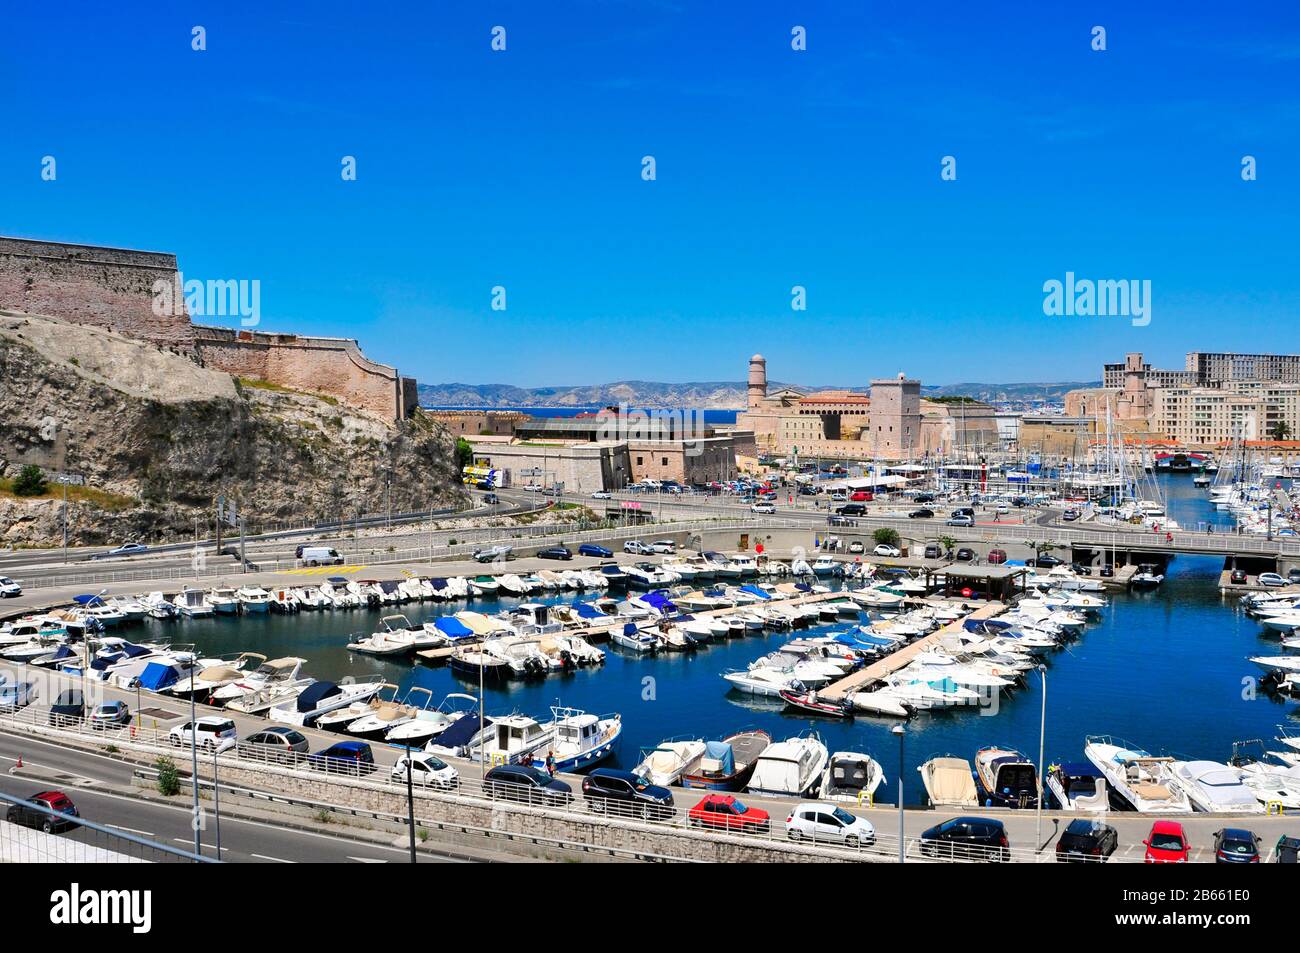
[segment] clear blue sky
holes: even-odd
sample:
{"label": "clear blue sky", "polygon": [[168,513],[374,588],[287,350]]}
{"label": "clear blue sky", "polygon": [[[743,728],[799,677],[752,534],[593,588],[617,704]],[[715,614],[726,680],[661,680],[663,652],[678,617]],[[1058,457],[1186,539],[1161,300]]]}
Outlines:
{"label": "clear blue sky", "polygon": [[[358,337],[370,354],[428,382],[597,383],[621,379],[741,380],[749,353],[765,352],[773,380],[848,384],[904,370],[930,383],[1097,378],[1101,362],[1141,349],[1157,364],[1180,366],[1186,349],[1298,350],[1295,331],[1300,289],[1300,3],[1096,2],[939,3],[435,2],[312,2],[291,13],[272,3],[13,4],[6,10],[1,45],[0,233],[176,251],[187,278],[260,279],[264,327]],[[1122,318],[1044,317],[1042,283],[1072,270],[1081,277],[1151,279],[1152,324],[1138,329]],[[790,311],[790,286],[808,288],[808,311]],[[341,156],[357,156],[358,181],[340,180]],[[808,51],[790,50],[792,25],[807,26]],[[1258,157],[1258,182],[1241,181],[1244,154]],[[490,29],[506,26],[508,51],[490,51]],[[641,181],[641,156],[656,156],[658,181]],[[940,181],[942,156],[956,156],[958,181]],[[508,311],[490,310],[490,288],[506,286]],[[57,157],[57,181],[40,180],[41,156]],[[1090,50],[1090,29],[1107,27],[1107,51]],[[207,51],[190,50],[193,25],[207,28]]]}

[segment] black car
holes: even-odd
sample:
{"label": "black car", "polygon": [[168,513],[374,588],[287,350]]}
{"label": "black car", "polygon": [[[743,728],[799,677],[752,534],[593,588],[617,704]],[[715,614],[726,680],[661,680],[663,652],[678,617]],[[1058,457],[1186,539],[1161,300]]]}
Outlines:
{"label": "black car", "polygon": [[1063,564],[1064,561],[1048,554],[1040,554],[1035,561],[1036,568],[1045,568],[1050,569]]}
{"label": "black car", "polygon": [[1232,584],[1244,584],[1247,582],[1248,576],[1247,572],[1243,569],[1234,569],[1231,571],[1230,580]]}
{"label": "black car", "polygon": [[975,515],[975,510],[971,507],[959,507],[952,510],[951,517],[954,518],[965,516],[973,519]]}
{"label": "black car", "polygon": [[573,554],[567,547],[561,546],[555,546],[542,549],[536,554],[539,558],[561,560],[569,560],[573,558]]}
{"label": "black car", "polygon": [[1259,837],[1251,831],[1245,829],[1225,828],[1215,832],[1215,863],[1223,864],[1259,863],[1261,859],[1259,848]]}
{"label": "black car", "polygon": [[924,554],[924,558],[929,559],[937,559],[942,558],[943,552],[941,547],[934,544],[930,544],[925,547]]}
{"label": "black car", "polygon": [[1093,820],[1077,819],[1072,821],[1061,835],[1056,846],[1056,861],[1061,862],[1105,862],[1116,851],[1118,844],[1118,833],[1114,827]]}
{"label": "black car", "polygon": [[651,819],[666,819],[675,815],[672,792],[666,788],[650,784],[638,775],[628,771],[603,768],[598,768],[589,773],[583,780],[582,791],[589,809],[594,812]]}
{"label": "black car", "polygon": [[930,503],[935,501],[935,498],[933,494],[926,493],[922,493],[915,496],[914,501],[919,504],[926,503]]}
{"label": "black car", "polygon": [[921,834],[920,849],[923,855],[938,858],[1003,862],[1010,860],[1010,848],[1003,822],[993,819],[971,816],[964,816],[951,819],[934,826]]}
{"label": "black car", "polygon": [[919,508],[908,513],[910,519],[928,519],[934,517],[934,511],[928,508]]}
{"label": "black car", "polygon": [[966,562],[973,561],[975,557],[974,551],[967,547],[962,547],[956,550],[955,557],[956,560]]}
{"label": "black car", "polygon": [[295,729],[284,726],[273,726],[256,732],[244,739],[239,746],[239,753],[241,757],[257,760],[274,761],[278,763],[295,763],[303,759],[308,753],[309,745],[307,737]]}
{"label": "black car", "polygon": [[843,516],[860,516],[865,514],[866,508],[864,504],[860,503],[847,503],[835,509],[836,514]]}
{"label": "black car", "polygon": [[10,806],[6,815],[7,822],[41,830],[46,833],[53,833],[78,826],[75,818],[79,817],[79,812],[71,800],[61,792],[53,790],[35,794],[24,803]]}
{"label": "black car", "polygon": [[1287,575],[1288,581],[1294,584],[1300,583],[1300,568],[1292,568]]}
{"label": "black car", "polygon": [[534,804],[555,805],[566,805],[574,799],[568,783],[552,778],[548,772],[531,766],[510,764],[498,766],[488,771],[483,780],[484,791],[491,797]]}
{"label": "black car", "polygon": [[359,741],[345,741],[337,743],[322,751],[308,756],[307,762],[309,767],[332,774],[339,774],[357,776],[374,772],[376,768],[372,750],[369,744]]}
{"label": "black car", "polygon": [[78,689],[70,689],[62,692],[58,695],[54,703],[50,706],[48,720],[51,725],[61,725],[76,721],[84,720],[85,714],[85,704],[82,692]]}
{"label": "black car", "polygon": [[1099,576],[1106,578],[1112,578],[1114,575],[1114,568],[1106,564],[1099,569]]}

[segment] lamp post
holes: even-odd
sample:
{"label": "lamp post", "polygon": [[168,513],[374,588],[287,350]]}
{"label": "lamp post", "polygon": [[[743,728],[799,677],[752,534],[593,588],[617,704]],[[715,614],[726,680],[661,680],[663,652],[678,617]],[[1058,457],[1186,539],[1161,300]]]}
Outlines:
{"label": "lamp post", "polygon": [[410,862],[413,864],[417,863],[416,850],[416,838],[414,820],[413,779],[412,751],[409,742],[405,745],[406,755],[406,771],[409,841]]}
{"label": "lamp post", "polygon": [[218,755],[218,749],[215,745],[212,752],[213,773],[214,812],[215,816],[215,840],[216,858],[220,859],[221,844],[219,802]]}
{"label": "lamp post", "polygon": [[1037,776],[1036,833],[1035,848],[1036,852],[1041,849],[1041,830],[1043,799],[1043,780],[1044,760],[1045,728],[1047,697],[1046,670],[1045,665],[1039,663],[1038,672],[1040,676],[1042,692],[1040,723],[1040,745]]}
{"label": "lamp post", "polygon": [[897,736],[899,743],[898,804],[899,829],[898,836],[899,841],[898,856],[900,865],[905,863],[905,821],[903,783],[904,761],[904,744],[905,732],[902,725],[896,725],[890,730]]}
{"label": "lamp post", "polygon": [[197,764],[196,724],[195,687],[194,682],[196,666],[192,657],[190,663],[190,710],[191,718],[189,726],[192,757],[192,779],[193,809],[191,823],[194,835],[194,851],[197,856],[202,854],[199,818],[199,800]]}

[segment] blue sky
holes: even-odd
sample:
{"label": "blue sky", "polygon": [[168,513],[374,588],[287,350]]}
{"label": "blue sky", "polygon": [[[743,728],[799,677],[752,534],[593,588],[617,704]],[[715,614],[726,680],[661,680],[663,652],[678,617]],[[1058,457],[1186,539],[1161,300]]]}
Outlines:
{"label": "blue sky", "polygon": [[[1180,366],[1185,350],[1293,350],[1300,293],[1300,4],[1278,3],[1000,3],[994,13],[970,3],[314,2],[293,13],[273,3],[132,3],[11,6],[0,41],[0,91],[6,116],[0,152],[0,233],[176,251],[186,277],[260,279],[263,328],[359,337],[368,353],[426,381],[574,384],[617,380],[742,380],[747,355],[762,350],[775,380],[852,385],[902,370],[927,382],[1095,379],[1102,362],[1139,349],[1157,364]],[[1152,323],[1139,329],[1123,317],[1045,317],[1042,284],[1065,275],[1152,281]],[[1258,181],[1241,181],[1241,156],[1257,157]],[[807,287],[807,311],[790,310],[791,286]],[[807,52],[789,49],[794,24],[808,29]],[[56,156],[58,180],[41,181],[42,156]],[[342,156],[357,157],[357,181],[340,179]],[[940,180],[942,156],[957,158],[957,181]],[[207,28],[207,51],[190,50],[193,25]],[[641,156],[657,159],[657,181],[641,180]],[[507,311],[490,309],[492,286],[506,287]],[[1106,27],[1107,50],[1090,50],[1092,26]],[[490,30],[506,27],[507,51],[492,52]]]}

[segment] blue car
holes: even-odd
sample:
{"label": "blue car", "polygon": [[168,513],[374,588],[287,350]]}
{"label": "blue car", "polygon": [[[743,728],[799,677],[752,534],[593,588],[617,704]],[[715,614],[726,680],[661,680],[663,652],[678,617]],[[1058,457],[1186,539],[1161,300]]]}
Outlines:
{"label": "blue car", "polygon": [[604,547],[594,544],[581,544],[578,549],[579,555],[603,558],[611,558],[613,555],[612,551]]}
{"label": "blue car", "polygon": [[1247,829],[1225,828],[1215,832],[1215,863],[1220,864],[1260,863],[1259,839],[1257,835]]}
{"label": "blue car", "polygon": [[333,774],[343,774],[355,776],[371,773],[376,769],[372,750],[369,744],[361,741],[346,741],[337,743],[322,751],[309,755],[307,761],[309,767]]}

